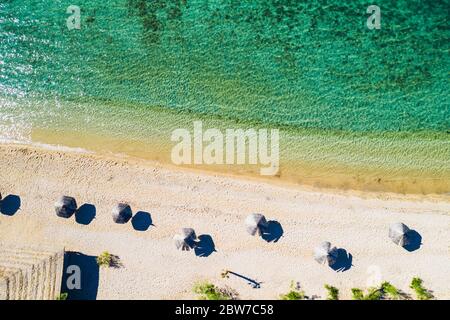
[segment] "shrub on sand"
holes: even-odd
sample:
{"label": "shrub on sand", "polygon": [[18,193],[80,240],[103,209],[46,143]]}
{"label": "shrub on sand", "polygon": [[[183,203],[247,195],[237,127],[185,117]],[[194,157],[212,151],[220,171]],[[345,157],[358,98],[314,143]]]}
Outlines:
{"label": "shrub on sand", "polygon": [[238,295],[235,291],[229,288],[220,288],[211,283],[207,282],[203,282],[195,285],[193,289],[194,293],[198,294],[200,300],[236,300]]}
{"label": "shrub on sand", "polygon": [[398,289],[388,282],[384,282],[381,284],[381,288],[383,292],[386,296],[387,297],[394,300],[398,300],[402,298],[401,292]]}
{"label": "shrub on sand", "polygon": [[290,290],[289,292],[285,294],[281,294],[280,297],[281,300],[302,300],[306,299],[305,295],[303,291],[299,290],[298,286],[299,285],[295,286],[293,280],[291,283]]}
{"label": "shrub on sand", "polygon": [[324,286],[327,291],[327,300],[339,300],[339,289],[336,289],[338,288],[326,284],[325,286]]}
{"label": "shrub on sand", "polygon": [[355,300],[364,300],[364,294],[363,290],[362,290],[358,288],[353,288],[351,289],[352,293],[352,299]]}
{"label": "shrub on sand", "polygon": [[358,288],[353,288],[351,289],[352,293],[352,296],[353,300],[379,300],[381,299],[383,295],[382,291],[378,288],[369,288],[367,294],[364,294],[364,291]]}
{"label": "shrub on sand", "polygon": [[112,262],[112,255],[108,252],[106,251],[104,252],[96,258],[97,264],[101,267],[110,267]]}
{"label": "shrub on sand", "polygon": [[68,293],[60,293],[56,298],[56,300],[67,300],[68,296]]}
{"label": "shrub on sand", "polygon": [[418,299],[421,300],[429,300],[433,298],[433,296],[430,291],[426,289],[423,285],[423,281],[422,279],[418,277],[414,277],[410,285],[410,288],[414,290]]}
{"label": "shrub on sand", "polygon": [[367,294],[364,294],[363,290],[356,288],[352,288],[352,295],[354,300],[398,300],[407,297],[403,293],[390,283],[385,281],[378,287],[372,287],[367,290]]}

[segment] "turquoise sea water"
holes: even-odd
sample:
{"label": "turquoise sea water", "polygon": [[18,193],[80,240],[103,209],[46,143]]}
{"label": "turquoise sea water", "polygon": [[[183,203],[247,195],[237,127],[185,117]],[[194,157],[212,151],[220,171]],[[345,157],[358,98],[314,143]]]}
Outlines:
{"label": "turquoise sea water", "polygon": [[[88,132],[143,141],[157,135],[170,137],[170,129],[197,116],[226,122],[283,128],[288,134],[283,147],[284,157],[291,162],[331,162],[362,169],[369,166],[402,167],[420,172],[428,170],[446,180],[450,175],[450,97],[449,82],[450,60],[450,1],[385,0],[377,3],[381,8],[381,30],[369,30],[366,25],[368,1],[226,0],[221,1],[205,0],[0,0],[0,138],[29,139],[33,130],[42,129],[62,135],[67,129],[73,134]],[[81,30],[69,30],[66,25],[68,5],[81,7]],[[159,117],[160,112],[168,112],[169,116]],[[306,148],[300,157],[298,148]],[[159,123],[163,119],[171,125]]]}

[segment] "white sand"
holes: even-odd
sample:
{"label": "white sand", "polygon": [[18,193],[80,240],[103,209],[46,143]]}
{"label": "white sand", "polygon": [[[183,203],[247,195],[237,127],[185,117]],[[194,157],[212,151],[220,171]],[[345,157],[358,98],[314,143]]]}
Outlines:
{"label": "white sand", "polygon": [[[45,245],[57,243],[69,250],[96,256],[106,250],[120,257],[124,267],[117,269],[101,269],[97,299],[174,299],[196,298],[191,289],[196,281],[206,279],[220,285],[227,285],[238,291],[241,298],[273,299],[288,291],[291,280],[300,282],[307,295],[324,296],[323,284],[327,283],[340,288],[342,298],[350,298],[350,288],[355,287],[365,288],[371,270],[379,269],[383,278],[410,294],[409,283],[413,276],[420,276],[438,299],[450,299],[450,202],[448,197],[407,197],[385,194],[362,194],[303,189],[299,187],[274,185],[253,180],[247,180],[163,167],[131,160],[106,158],[91,155],[3,144],[0,148],[0,191],[2,195],[15,194],[21,197],[21,208],[14,216],[0,215],[0,241],[6,243]],[[172,237],[181,227],[193,227],[198,235],[207,234],[212,236],[217,250],[208,257],[198,257],[192,252],[180,252],[175,249]],[[345,272],[337,272],[325,266],[318,265],[312,258],[312,249],[325,239],[346,250],[353,255],[353,266]],[[75,196],[79,206],[86,202],[96,206],[96,218],[88,225],[77,224],[74,217],[68,220],[56,217],[53,206],[55,201],[62,194]],[[284,236],[277,243],[268,243],[261,239],[247,235],[243,221],[252,212],[262,212],[268,219],[279,221],[284,229]],[[111,217],[111,208],[119,201],[128,201],[134,212],[145,211],[151,214],[154,226],[143,232],[134,230],[132,224],[115,225]],[[389,224],[400,220],[419,232],[423,238],[423,245],[419,250],[409,252],[393,244],[387,236]],[[220,271],[228,269],[262,282],[260,289],[253,289],[243,280],[236,278],[220,279]]]}

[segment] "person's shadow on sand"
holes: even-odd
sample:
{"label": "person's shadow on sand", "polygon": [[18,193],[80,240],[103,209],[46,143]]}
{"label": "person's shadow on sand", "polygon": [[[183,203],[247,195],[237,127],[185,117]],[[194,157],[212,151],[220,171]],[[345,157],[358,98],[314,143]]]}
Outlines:
{"label": "person's shadow on sand", "polygon": [[262,237],[265,241],[270,242],[276,242],[282,237],[284,232],[282,227],[280,223],[277,221],[270,220],[272,221],[268,221],[268,225],[267,229],[263,232]]}
{"label": "person's shadow on sand", "polygon": [[0,212],[5,215],[9,216],[13,216],[20,208],[21,204],[21,200],[19,196],[15,195],[8,195],[2,200],[0,200]]}
{"label": "person's shadow on sand", "polygon": [[150,226],[154,226],[152,220],[150,213],[142,211],[138,211],[132,218],[132,224],[133,228],[137,231],[144,231],[148,230]]}
{"label": "person's shadow on sand", "polygon": [[216,251],[214,242],[211,236],[209,235],[200,235],[198,238],[199,241],[196,244],[194,248],[194,253],[195,251],[196,256],[203,257],[207,257]]}
{"label": "person's shadow on sand", "polygon": [[[90,256],[77,252],[66,251],[64,255],[64,265],[61,290],[61,293],[67,293],[68,295],[67,300],[96,300],[99,283],[99,268],[95,256]],[[72,287],[79,284],[79,288],[72,288]],[[77,279],[78,275],[81,278]],[[78,274],[78,267],[80,272]],[[71,288],[68,288],[69,284]]]}
{"label": "person's shadow on sand", "polygon": [[223,272],[223,276],[227,278],[230,276],[228,275],[233,275],[246,281],[252,288],[257,289],[261,287],[262,282],[259,282],[254,279],[248,277],[229,270],[226,270],[224,274]]}
{"label": "person's shadow on sand", "polygon": [[338,272],[343,272],[349,270],[352,266],[352,255],[342,248],[338,248],[340,249],[337,249],[337,257],[336,261],[333,265],[329,266],[334,270]]}
{"label": "person's shadow on sand", "polygon": [[75,213],[75,219],[77,223],[84,225],[88,225],[95,219],[96,215],[96,208],[94,205],[86,203],[79,207],[77,211]]}

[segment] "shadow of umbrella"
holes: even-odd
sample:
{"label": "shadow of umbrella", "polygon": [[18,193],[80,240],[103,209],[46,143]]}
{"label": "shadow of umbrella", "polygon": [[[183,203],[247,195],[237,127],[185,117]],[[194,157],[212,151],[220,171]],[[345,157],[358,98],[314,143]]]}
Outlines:
{"label": "shadow of umbrella", "polygon": [[5,215],[12,216],[17,213],[17,212],[20,208],[21,204],[21,200],[19,196],[15,195],[9,195],[4,198],[4,199],[0,201],[0,212]]}
{"label": "shadow of umbrella", "polygon": [[133,228],[137,231],[144,231],[148,230],[149,227],[153,225],[151,216],[148,212],[138,211],[132,218],[132,222]]}
{"label": "shadow of umbrella", "polygon": [[75,219],[77,223],[84,225],[88,225],[95,219],[96,215],[96,208],[94,205],[90,204],[83,204],[75,213]]}
{"label": "shadow of umbrella", "polygon": [[335,263],[330,266],[332,269],[338,272],[343,272],[349,270],[352,266],[352,255],[345,250],[345,249],[340,248],[338,249],[337,250],[337,258]]}
{"label": "shadow of umbrella", "polygon": [[282,227],[280,223],[277,221],[269,221],[266,230],[263,232],[262,237],[265,241],[270,242],[277,242],[282,236],[284,232]]}
{"label": "shadow of umbrella", "polygon": [[217,250],[215,250],[215,245],[211,236],[209,235],[201,235],[198,237],[198,241],[199,240],[195,246],[194,249],[196,256],[203,257],[207,257]]}
{"label": "shadow of umbrella", "polygon": [[422,243],[422,236],[415,230],[410,230],[407,234],[407,235],[409,242],[408,244],[404,246],[404,249],[410,252],[412,252],[419,249],[421,247]]}

